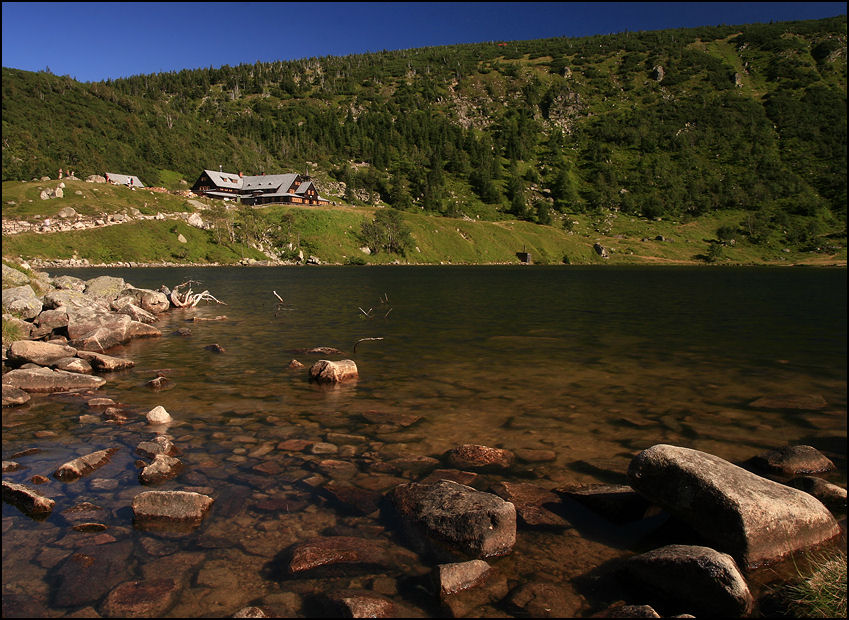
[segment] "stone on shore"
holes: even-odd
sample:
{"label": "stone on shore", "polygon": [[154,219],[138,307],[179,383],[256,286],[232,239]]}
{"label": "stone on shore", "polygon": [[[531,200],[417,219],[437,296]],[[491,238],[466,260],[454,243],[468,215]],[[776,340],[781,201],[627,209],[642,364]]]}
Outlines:
{"label": "stone on shore", "polygon": [[19,406],[28,402],[31,398],[29,393],[16,387],[4,383],[2,386],[2,407],[13,406]]}
{"label": "stone on shore", "polygon": [[65,357],[51,364],[55,369],[70,372],[81,374],[92,374],[93,370],[91,364],[87,361],[77,357]]}
{"label": "stone on shore", "polygon": [[754,467],[770,473],[785,475],[794,475],[818,473],[834,470],[835,466],[833,462],[812,446],[804,445],[795,445],[783,447],[763,453],[752,458],[751,462]]}
{"label": "stone on shore", "polygon": [[105,379],[97,376],[85,375],[47,368],[28,368],[12,370],[4,374],[2,380],[3,385],[9,385],[27,392],[50,392],[93,389],[97,389],[106,383]]}
{"label": "stone on shore", "polygon": [[40,366],[50,366],[62,359],[76,356],[77,350],[70,346],[54,344],[46,342],[26,340],[20,340],[12,343],[9,348],[8,355],[9,360],[15,364],[20,365],[27,363],[34,363]]}
{"label": "stone on shore", "polygon": [[716,456],[695,450],[663,444],[658,444],[638,454],[629,465],[628,474],[633,488],[687,523],[719,550],[730,554],[746,569],[778,560],[795,551],[801,551],[837,536],[840,532],[839,525],[823,504],[808,494],[761,477]]}
{"label": "stone on shore", "polygon": [[110,276],[99,276],[86,281],[85,294],[89,297],[111,301],[118,297],[120,293],[128,287],[127,283],[121,278]]}
{"label": "stone on shore", "polygon": [[309,370],[310,379],[322,383],[336,383],[358,379],[358,372],[357,367],[354,361],[347,359],[338,361],[320,360],[313,365]]}
{"label": "stone on shore", "polygon": [[72,346],[82,350],[101,352],[135,338],[161,336],[161,331],[150,325],[132,319],[128,316],[123,314],[103,314],[99,315],[83,315],[69,319],[68,333]]}
{"label": "stone on shore", "polygon": [[67,482],[72,481],[89,474],[108,463],[112,455],[117,452],[118,448],[111,448],[102,450],[79,457],[62,465],[54,472],[54,476],[58,479]]}
{"label": "stone on shore", "polygon": [[145,417],[150,424],[165,424],[170,423],[173,419],[164,407],[158,405],[148,412]]}
{"label": "stone on shore", "polygon": [[150,528],[155,529],[186,526],[191,528],[198,527],[210,509],[214,502],[212,498],[199,493],[182,491],[146,491],[135,496],[132,503],[135,524],[142,529]]}
{"label": "stone on shore", "polygon": [[51,513],[55,505],[55,501],[45,497],[25,485],[12,483],[4,480],[2,481],[3,501],[4,501],[17,507],[22,511],[30,516],[37,518],[41,518],[45,517]]}
{"label": "stone on shore", "polygon": [[390,492],[389,496],[400,517],[404,533],[417,551],[450,560],[461,559],[479,559],[509,554],[516,540],[516,511],[514,505],[491,493],[480,492],[470,487],[447,480],[441,480],[432,484],[408,483],[399,485]]}
{"label": "stone on shore", "polygon": [[121,291],[113,304],[116,302],[120,305],[120,300],[126,299],[143,310],[155,315],[161,314],[169,309],[171,305],[168,298],[163,292],[146,289],[139,289],[130,287]]}
{"label": "stone on shore", "polygon": [[653,607],[671,609],[677,613],[692,613],[698,617],[746,617],[753,609],[753,597],[745,580],[731,556],[703,546],[669,545],[658,549],[629,558],[622,567],[627,579],[637,582],[642,594]]}
{"label": "stone on shore", "polygon": [[450,450],[445,454],[448,464],[459,469],[500,470],[507,469],[515,462],[515,455],[508,450],[472,444],[463,444]]}

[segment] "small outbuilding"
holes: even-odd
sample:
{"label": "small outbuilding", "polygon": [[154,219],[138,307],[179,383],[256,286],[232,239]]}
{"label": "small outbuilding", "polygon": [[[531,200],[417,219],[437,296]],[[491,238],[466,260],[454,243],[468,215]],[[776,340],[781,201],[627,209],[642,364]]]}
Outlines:
{"label": "small outbuilding", "polygon": [[118,185],[124,185],[133,188],[141,188],[145,187],[137,176],[112,173],[107,173],[104,174],[107,183]]}

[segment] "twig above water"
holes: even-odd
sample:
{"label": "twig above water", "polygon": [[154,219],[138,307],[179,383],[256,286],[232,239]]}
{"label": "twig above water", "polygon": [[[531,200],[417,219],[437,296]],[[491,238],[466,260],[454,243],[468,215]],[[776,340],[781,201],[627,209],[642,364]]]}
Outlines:
{"label": "twig above water", "polygon": [[353,353],[356,353],[357,345],[364,341],[377,341],[385,339],[382,337],[367,337],[365,338],[360,339],[354,344],[353,349]]}

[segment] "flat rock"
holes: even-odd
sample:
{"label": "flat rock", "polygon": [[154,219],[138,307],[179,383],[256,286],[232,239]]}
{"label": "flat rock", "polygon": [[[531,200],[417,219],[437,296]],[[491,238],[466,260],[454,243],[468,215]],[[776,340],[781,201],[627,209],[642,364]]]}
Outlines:
{"label": "flat rock", "polygon": [[617,523],[639,520],[643,518],[651,505],[648,501],[628,485],[604,484],[575,484],[562,486],[554,490],[557,494],[577,501],[611,521]]}
{"label": "flat rock", "polygon": [[437,565],[434,569],[433,577],[438,588],[440,598],[444,599],[459,592],[476,586],[485,581],[487,573],[491,570],[491,566],[483,560],[470,560],[465,562],[450,563]]}
{"label": "flat rock", "polygon": [[386,618],[405,617],[398,612],[394,602],[388,598],[371,590],[350,589],[326,592],[320,596],[323,610],[327,617],[348,618]]}
{"label": "flat rock", "polygon": [[158,435],[148,441],[140,442],[136,448],[136,454],[149,458],[154,458],[161,453],[168,456],[177,456],[179,451],[175,444],[169,439],[162,435]]}
{"label": "flat rock", "polygon": [[47,368],[14,369],[4,374],[2,384],[12,386],[30,393],[37,392],[50,392],[97,389],[106,383],[105,379],[97,376],[85,375]]}
{"label": "flat rock", "polygon": [[761,397],[749,403],[749,406],[754,408],[771,409],[812,410],[819,410],[825,408],[828,404],[826,400],[819,394],[798,395],[790,394],[780,394]]}
{"label": "flat rock", "polygon": [[8,357],[10,361],[18,365],[26,363],[34,363],[40,366],[49,366],[63,359],[76,356],[77,350],[73,347],[38,341],[24,340],[20,340],[12,343],[9,348]]}
{"label": "flat rock", "polygon": [[55,369],[70,372],[81,374],[91,374],[93,371],[91,364],[85,360],[75,357],[67,357],[59,360],[52,364],[51,364]]}
{"label": "flat rock", "polygon": [[746,569],[778,560],[793,552],[806,549],[835,537],[840,533],[839,525],[823,504],[808,494],[761,477],[716,456],[695,450],[658,443],[634,457],[628,469],[628,476],[634,489],[686,522],[719,550],[730,554]]}
{"label": "flat rock", "polygon": [[31,398],[28,392],[25,391],[11,385],[3,383],[2,388],[2,407],[13,406],[19,406],[28,402]]}
{"label": "flat rock", "polygon": [[390,492],[389,496],[402,521],[402,526],[407,537],[419,552],[452,559],[478,559],[506,555],[511,551],[516,539],[516,510],[512,503],[506,501],[491,493],[480,492],[470,487],[446,480],[441,480],[432,484],[412,483],[398,485]]}
{"label": "flat rock", "polygon": [[519,617],[544,618],[569,618],[579,617],[578,613],[582,606],[580,596],[570,591],[558,584],[542,581],[533,581],[522,584],[510,592],[507,602],[509,608],[516,611]]}
{"label": "flat rock", "polygon": [[127,581],[116,586],[106,597],[100,608],[102,615],[106,617],[128,618],[143,617],[160,617],[174,602],[178,587],[174,580],[169,578],[138,581]]}
{"label": "flat rock", "polygon": [[77,357],[88,361],[94,369],[100,372],[108,372],[126,369],[134,366],[135,362],[127,359],[111,356],[93,351],[77,351]]}
{"label": "flat rock", "polygon": [[826,481],[821,478],[810,476],[801,476],[792,479],[785,484],[810,494],[820,501],[835,514],[845,514],[847,506],[847,490],[844,488]]}
{"label": "flat rock", "polygon": [[304,542],[295,544],[288,550],[286,568],[290,575],[299,575],[316,569],[339,565],[358,565],[362,567],[369,567],[378,566],[386,568],[393,566],[393,562],[384,544],[379,541],[363,538],[344,536],[330,536],[317,538]]}
{"label": "flat rock", "polygon": [[56,478],[65,482],[72,481],[89,474],[93,472],[109,462],[112,455],[117,452],[118,448],[111,448],[102,450],[79,457],[60,466],[53,474]]}
{"label": "flat rock", "polygon": [[795,445],[783,447],[763,453],[751,459],[752,466],[768,472],[786,475],[794,475],[827,472],[835,469],[834,463],[815,448],[807,445]]}
{"label": "flat rock", "polygon": [[311,380],[321,383],[336,383],[354,380],[358,378],[358,368],[353,360],[346,359],[338,361],[322,360],[317,361],[309,370],[309,376]]}
{"label": "flat rock", "polygon": [[630,558],[622,565],[627,578],[637,582],[648,603],[657,608],[672,609],[679,613],[692,613],[698,617],[745,617],[751,613],[753,606],[753,597],[745,580],[731,556],[703,546],[669,545]]}
{"label": "flat rock", "polygon": [[197,493],[181,491],[146,491],[135,496],[132,503],[135,524],[143,529],[148,527],[157,529],[161,526],[186,526],[190,528],[199,526],[215,501],[210,497]]}
{"label": "flat rock", "polygon": [[45,517],[51,513],[55,505],[55,501],[45,497],[25,485],[12,483],[5,480],[2,481],[3,497],[4,501],[17,507],[26,514],[36,518],[41,518]]}
{"label": "flat rock", "polygon": [[449,465],[460,469],[501,470],[509,468],[515,460],[515,455],[508,450],[472,444],[463,444],[448,451],[445,456]]}

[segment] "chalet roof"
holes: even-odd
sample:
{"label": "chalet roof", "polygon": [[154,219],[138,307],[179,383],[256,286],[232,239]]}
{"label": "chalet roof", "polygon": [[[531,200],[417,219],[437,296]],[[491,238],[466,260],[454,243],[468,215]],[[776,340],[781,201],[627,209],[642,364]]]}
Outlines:
{"label": "chalet roof", "polygon": [[105,175],[107,181],[121,185],[129,185],[132,179],[132,185],[135,187],[144,187],[138,177],[133,175],[125,175],[106,172]]}
{"label": "chalet roof", "polygon": [[298,176],[295,172],[285,174],[266,175],[250,176],[243,177],[243,184],[241,188],[244,190],[264,190],[273,189],[278,190],[283,189],[284,191],[289,189]]}
{"label": "chalet roof", "polygon": [[241,189],[243,185],[243,178],[237,174],[208,170],[204,170],[208,177],[219,187],[229,187],[239,189]]}
{"label": "chalet roof", "polygon": [[312,181],[305,181],[301,183],[301,185],[294,191],[298,194],[303,194],[313,185]]}

